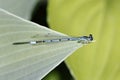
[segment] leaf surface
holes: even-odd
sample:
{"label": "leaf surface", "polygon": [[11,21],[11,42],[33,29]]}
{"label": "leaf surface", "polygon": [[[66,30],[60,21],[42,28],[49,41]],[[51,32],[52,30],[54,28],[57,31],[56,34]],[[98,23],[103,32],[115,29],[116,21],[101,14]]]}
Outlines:
{"label": "leaf surface", "polygon": [[65,36],[67,35],[51,30],[39,25],[23,19],[12,14],[2,9],[0,9],[0,80],[34,80],[41,79],[49,72],[54,68],[60,63],[73,52],[77,49],[81,47],[82,45],[81,43],[79,44],[75,41],[62,42],[54,43],[33,45],[29,44],[17,45],[13,45],[13,43],[18,42],[42,40],[49,39],[60,38],[60,36]]}

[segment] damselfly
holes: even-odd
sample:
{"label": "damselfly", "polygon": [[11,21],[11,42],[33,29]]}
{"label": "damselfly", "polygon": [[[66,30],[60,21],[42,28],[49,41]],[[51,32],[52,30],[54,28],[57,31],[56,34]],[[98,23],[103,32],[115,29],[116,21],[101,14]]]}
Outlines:
{"label": "damselfly", "polygon": [[16,42],[12,44],[14,45],[27,44],[36,45],[34,44],[47,43],[53,43],[58,42],[71,41],[77,41],[78,43],[87,44],[93,41],[93,37],[92,34],[88,34],[90,35],[88,36],[74,37],[72,37],[68,38],[68,37],[57,39],[52,39],[42,40],[34,41],[20,42]]}

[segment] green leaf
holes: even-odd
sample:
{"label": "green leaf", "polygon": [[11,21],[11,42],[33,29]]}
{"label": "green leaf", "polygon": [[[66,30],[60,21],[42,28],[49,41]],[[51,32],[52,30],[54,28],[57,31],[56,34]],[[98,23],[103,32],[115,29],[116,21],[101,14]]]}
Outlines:
{"label": "green leaf", "polygon": [[77,51],[65,61],[72,72],[76,80],[120,80],[120,50],[119,52],[120,38],[119,36],[120,32],[120,0],[51,0],[49,1],[48,12],[48,22],[52,29],[71,35],[75,35],[75,36],[88,34],[92,33],[96,41],[95,43],[88,46],[84,47]]}
{"label": "green leaf", "polygon": [[54,68],[64,60],[73,52],[77,49],[83,46],[81,43],[77,43],[76,41],[68,41],[59,43],[50,43],[34,45],[30,44],[17,45],[13,45],[13,43],[18,42],[35,41],[49,39],[53,39],[57,38],[57,39],[63,36],[65,37],[67,35],[51,30],[39,25],[29,21],[25,20],[10,13],[2,9],[0,9],[0,80],[37,80],[38,78],[41,79]]}
{"label": "green leaf", "polygon": [[48,74],[50,75],[48,75],[44,78],[41,80],[61,80],[61,77],[59,71],[55,70],[52,71]]}
{"label": "green leaf", "polygon": [[2,8],[8,11],[21,17],[26,19],[30,19],[31,17],[31,15],[36,3],[39,1],[37,0],[0,0],[0,8]]}

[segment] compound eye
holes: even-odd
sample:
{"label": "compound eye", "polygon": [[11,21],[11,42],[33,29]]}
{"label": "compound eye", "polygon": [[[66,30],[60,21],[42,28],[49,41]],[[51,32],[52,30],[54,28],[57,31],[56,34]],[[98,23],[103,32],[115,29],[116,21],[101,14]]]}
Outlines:
{"label": "compound eye", "polygon": [[92,34],[89,35],[89,36],[89,37],[92,42],[93,38]]}

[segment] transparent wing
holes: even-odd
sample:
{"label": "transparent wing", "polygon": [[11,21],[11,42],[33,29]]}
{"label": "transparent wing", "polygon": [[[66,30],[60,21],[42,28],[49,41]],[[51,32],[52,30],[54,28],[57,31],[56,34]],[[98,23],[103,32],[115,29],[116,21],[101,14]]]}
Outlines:
{"label": "transparent wing", "polygon": [[25,20],[14,15],[8,12],[1,9],[0,10],[0,80],[34,80],[41,79],[49,72],[67,57],[73,52],[77,49],[83,45],[80,42],[79,44],[75,41],[71,41],[51,44],[37,45],[13,45],[12,43],[16,42],[17,41],[21,41],[38,40],[49,39],[53,38],[47,35],[63,36],[67,36],[63,34],[46,28],[42,26],[36,24]]}

